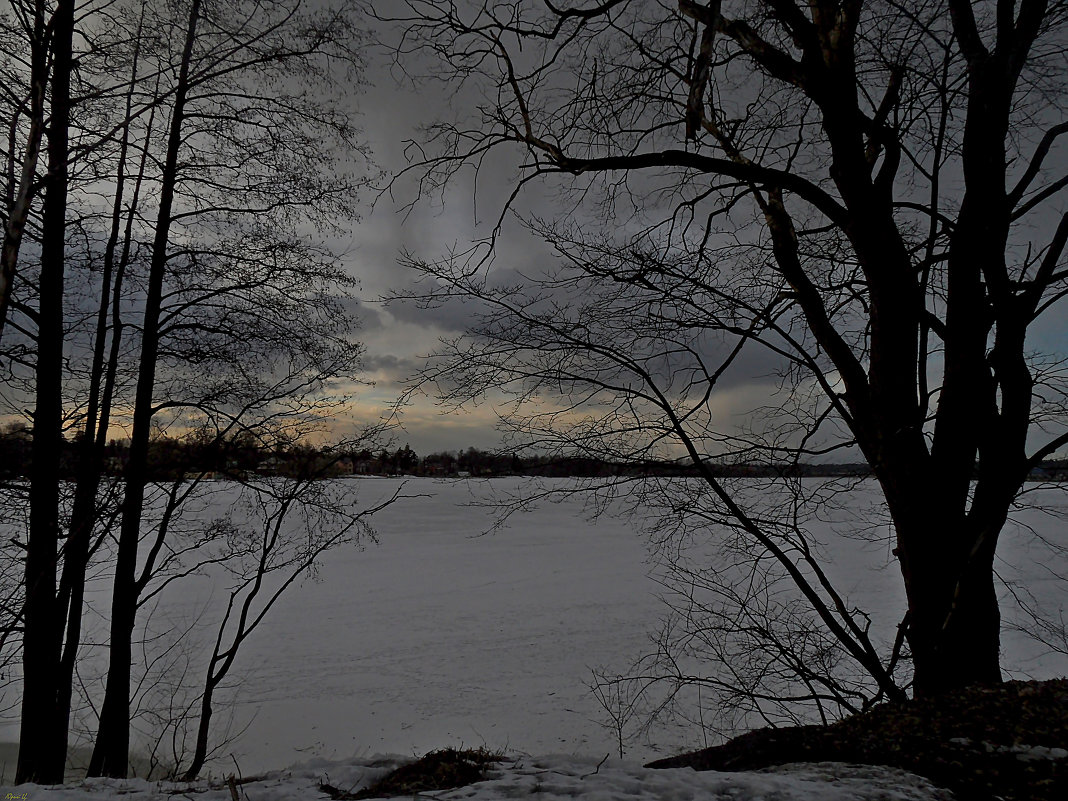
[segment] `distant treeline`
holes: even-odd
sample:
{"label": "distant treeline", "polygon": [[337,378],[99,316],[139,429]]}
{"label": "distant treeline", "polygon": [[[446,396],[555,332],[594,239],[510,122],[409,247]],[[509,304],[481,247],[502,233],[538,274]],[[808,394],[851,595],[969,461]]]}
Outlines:
{"label": "distant treeline", "polygon": [[[342,449],[298,443],[265,447],[248,435],[217,438],[199,433],[177,438],[162,436],[150,443],[148,472],[151,480],[174,480],[194,476],[210,478],[238,478],[251,474],[263,475],[340,477],[345,475],[455,477],[488,477],[522,475],[549,477],[589,477],[636,476],[697,477],[705,470],[718,477],[867,477],[872,469],[865,463],[781,463],[763,464],[708,461],[702,469],[687,460],[625,462],[575,456],[524,455],[472,449],[431,453],[421,457],[407,445],[397,449]],[[11,423],[0,430],[0,478],[27,477],[31,460],[31,438],[28,426]],[[105,451],[105,472],[116,477],[122,475],[128,456],[128,441],[112,439]],[[1068,481],[1068,459],[1044,461],[1030,476],[1033,480]],[[77,441],[66,440],[61,461],[64,477],[74,479],[79,450]]]}

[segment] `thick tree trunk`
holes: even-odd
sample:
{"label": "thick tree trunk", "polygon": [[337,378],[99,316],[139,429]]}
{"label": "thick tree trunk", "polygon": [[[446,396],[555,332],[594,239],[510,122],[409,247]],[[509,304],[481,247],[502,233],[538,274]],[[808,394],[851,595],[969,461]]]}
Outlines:
{"label": "thick tree trunk", "polygon": [[1002,679],[1000,667],[1000,613],[994,581],[993,562],[1000,525],[973,533],[963,516],[950,523],[936,523],[939,517],[933,509],[930,518],[899,538],[902,568],[909,605],[908,640],[913,656],[915,697],[928,697],[970,685],[999,683]]}
{"label": "thick tree trunk", "polygon": [[49,165],[43,206],[36,375],[36,403],[34,415],[30,499],[30,529],[26,563],[25,631],[23,641],[23,691],[19,756],[15,782],[59,783],[64,776],[67,732],[55,726],[63,621],[56,594],[60,531],[59,520],[59,463],[62,450],[65,236],[68,172],[68,135],[70,80],[74,12],[74,0],[62,0],[57,7],[53,22],[53,72],[49,137]]}
{"label": "thick tree trunk", "polygon": [[112,614],[110,637],[109,667],[96,741],[88,772],[89,776],[125,777],[128,766],[129,742],[129,693],[132,658],[132,634],[136,613],[136,594],[131,581],[126,580],[126,576],[132,576],[136,565],[136,550],[137,532],[133,534],[134,544],[131,550],[126,521],[132,510],[124,510],[123,529],[120,534],[119,553],[116,562],[116,578],[112,601]]}
{"label": "thick tree trunk", "polygon": [[976,684],[995,684],[1002,681],[1000,666],[1000,615],[991,564],[983,559],[983,564],[977,564],[963,569],[961,579],[957,583],[948,575],[930,582],[931,586],[913,587],[914,602],[910,610],[909,641],[913,654],[914,672],[914,693],[916,697],[926,697]]}

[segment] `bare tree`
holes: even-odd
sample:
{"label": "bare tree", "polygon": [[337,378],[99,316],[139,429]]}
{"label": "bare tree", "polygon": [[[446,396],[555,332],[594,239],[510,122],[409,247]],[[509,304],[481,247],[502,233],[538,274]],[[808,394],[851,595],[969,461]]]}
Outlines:
{"label": "bare tree", "polygon": [[[305,266],[303,290],[295,289],[297,297],[317,299],[323,272],[307,269],[306,244],[285,233],[297,218],[323,225],[321,216],[349,212],[355,182],[317,169],[320,136],[333,136],[340,144],[352,146],[352,129],[346,116],[323,110],[303,86],[273,90],[261,88],[260,82],[293,80],[294,73],[330,82],[322,63],[334,59],[355,64],[353,29],[341,11],[318,16],[301,14],[300,3],[255,3],[222,9],[193,0],[186,10],[184,43],[179,57],[160,181],[141,333],[138,375],[115,584],[110,642],[111,665],[90,775],[126,775],[129,746],[130,645],[139,590],[135,577],[149,438],[157,414],[168,407],[189,403],[180,397],[160,405],[157,373],[169,342],[190,344],[194,363],[205,364],[221,340],[244,350],[259,332],[267,332],[266,346],[286,360],[291,352],[310,356],[307,375],[290,374],[310,387],[321,386],[328,376],[342,374],[353,350],[329,346],[337,340],[311,317],[304,335],[285,343],[294,326],[270,326],[263,310],[279,317],[285,294],[274,294],[277,282],[254,275],[247,264],[265,264],[284,273],[283,259]],[[229,290],[217,280],[194,286],[195,301],[167,289],[169,276],[181,287],[183,277],[174,270],[181,260],[191,265],[215,260],[239,279]],[[221,303],[227,311],[219,324],[214,319],[189,325],[189,307],[216,309]],[[245,307],[239,293],[265,288],[273,303]],[[259,319],[259,328],[241,334],[231,318]],[[177,308],[167,316],[166,301],[173,300]],[[330,363],[333,373],[323,374],[322,363]],[[329,277],[340,280],[340,272],[333,269]],[[237,304],[220,299],[239,297]],[[219,161],[231,154],[234,162]]]}
{"label": "bare tree", "polygon": [[[56,593],[59,540],[60,456],[63,424],[62,383],[65,336],[64,327],[65,248],[68,189],[68,141],[74,25],[74,1],[59,2],[52,23],[50,106],[48,129],[48,171],[44,183],[38,292],[32,463],[29,497],[29,537],[26,549],[23,654],[24,680],[17,781],[37,780],[47,784],[62,781],[63,767],[50,757],[59,749],[54,721],[55,700],[59,690],[59,641],[54,635],[54,622],[59,615]],[[45,79],[35,70],[32,75],[35,85]],[[4,264],[4,272],[10,274],[9,264]]]}
{"label": "bare tree", "polygon": [[[150,765],[171,775],[193,777],[233,738],[233,714],[224,713],[229,703],[240,695],[240,651],[288,590],[316,575],[323,557],[333,548],[361,547],[376,536],[368,523],[375,513],[401,496],[399,490],[368,504],[351,482],[323,481],[333,473],[334,458],[318,458],[301,477],[264,477],[252,475],[225,481],[207,481],[204,474],[187,468],[181,481],[151,483],[147,488],[141,548],[146,555],[138,573],[138,623],[133,639],[135,656],[131,679],[131,736],[150,751]],[[188,599],[189,585],[214,588],[189,614],[173,616],[174,603]],[[92,706],[104,684],[93,677],[82,702]],[[217,438],[198,438],[202,443],[218,444]],[[343,443],[345,453],[358,443]],[[221,605],[214,591],[223,590]]]}
{"label": "bare tree", "polygon": [[[321,476],[312,475],[299,479],[276,479],[248,487],[247,497],[241,501],[250,507],[249,519],[242,526],[240,522],[230,531],[229,556],[222,563],[228,574],[228,593],[226,606],[208,662],[199,704],[199,716],[193,753],[185,775],[186,781],[195,778],[203,768],[208,757],[216,692],[230,674],[242,645],[290,586],[314,572],[324,553],[340,545],[358,543],[374,535],[367,523],[368,518],[400,497],[400,488],[371,508],[354,510],[347,489],[318,480]],[[244,547],[234,548],[234,539],[241,541]]]}
{"label": "bare tree", "polygon": [[[555,266],[532,278],[484,271],[509,219],[503,214],[485,246],[435,262],[410,258],[426,282],[406,296],[430,304],[462,297],[479,310],[472,336],[449,344],[427,373],[456,403],[507,390],[516,404],[507,421],[521,444],[630,459],[683,455],[701,480],[701,490],[676,488],[659,503],[682,518],[685,535],[707,529],[736,544],[734,569],[706,575],[707,589],[749,617],[733,619],[733,633],[774,655],[763,665],[809,688],[797,697],[849,711],[882,697],[927,696],[975,683],[1000,681],[1000,618],[993,566],[1000,535],[1030,470],[1068,443],[1064,355],[1039,353],[1041,331],[1064,331],[1057,312],[1068,289],[1063,161],[1053,157],[1068,126],[1063,117],[1064,4],[1036,0],[985,2],[756,2],[436,3],[408,0],[402,13],[378,6],[403,32],[396,65],[416,77],[468,85],[458,97],[478,98],[462,120],[428,125],[429,156],[410,168],[424,191],[441,187],[492,152],[512,148],[522,160],[507,207],[519,211],[520,190],[538,180],[568,200],[568,218],[528,219],[528,226],[555,249]],[[876,636],[868,620],[836,587],[808,530],[828,493],[785,484],[780,490],[740,494],[716,469],[722,460],[788,464],[859,452],[877,479],[908,604],[899,632]],[[720,422],[721,396],[753,360],[780,377],[753,406],[747,428]],[[803,605],[762,618],[761,604],[776,597],[745,592],[746,573],[774,589],[786,581]]]}
{"label": "bare tree", "polygon": [[[177,4],[133,0],[115,3],[20,3],[3,21],[0,62],[6,77],[2,108],[6,134],[4,279],[0,287],[6,323],[3,403],[19,413],[34,399],[28,539],[24,596],[9,632],[20,634],[26,676],[19,780],[61,781],[81,635],[86,569],[113,525],[119,531],[110,645],[113,664],[92,771],[124,776],[128,749],[132,644],[139,591],[138,544],[153,527],[142,525],[150,437],[162,427],[214,425],[222,433],[244,430],[263,437],[299,437],[342,401],[329,387],[337,377],[353,378],[360,352],[345,301],[353,280],[319,241],[323,232],[354,218],[357,192],[367,179],[349,107],[324,102],[323,88],[339,93],[359,82],[358,32],[344,9],[281,1],[220,4],[203,0]],[[121,507],[107,507],[102,496],[117,485],[102,481],[104,443],[125,427],[133,440]],[[40,122],[48,145],[48,168],[43,177],[35,159]],[[64,431],[79,439],[76,471],[65,463]],[[59,491],[65,471],[77,478],[72,507]]]}
{"label": "bare tree", "polygon": [[[33,199],[42,187],[37,172],[44,129],[46,90],[50,77],[49,58],[50,46],[46,31],[46,4],[41,0],[32,3],[18,2],[11,4],[12,19],[3,19],[3,27],[6,34],[19,38],[18,29],[29,45],[28,66],[20,55],[10,52],[5,54],[5,96],[3,101],[8,113],[4,115],[8,123],[5,165],[4,230],[2,250],[0,254],[0,338],[5,326],[13,289],[18,258]],[[28,82],[18,80],[28,72]]]}
{"label": "bare tree", "polygon": [[[67,507],[59,485],[64,435],[73,426],[71,352],[80,349],[82,284],[76,277],[87,265],[91,276],[95,254],[73,253],[67,242],[85,229],[86,197],[107,181],[101,174],[98,152],[110,152],[111,135],[121,129],[125,159],[127,122],[132,118],[130,80],[119,80],[117,94],[127,98],[125,119],[104,132],[85,125],[94,109],[116,93],[99,68],[106,61],[120,74],[129,61],[113,45],[122,35],[112,29],[112,46],[75,34],[79,26],[108,28],[120,18],[108,14],[109,4],[15,3],[12,18],[4,20],[3,58],[8,69],[3,113],[7,130],[3,312],[9,335],[5,344],[5,400],[21,413],[27,398],[35,398],[34,427],[50,423],[32,436],[39,466],[30,477],[30,495],[36,499],[25,547],[28,555],[27,595],[18,616],[31,621],[21,629],[31,643],[39,638],[51,644],[48,654],[26,654],[28,684],[42,683],[42,691],[24,695],[24,717],[33,721],[24,728],[20,753],[26,761],[19,775],[62,779],[74,658],[78,649],[82,590],[99,475],[98,448],[83,448],[74,511]],[[102,376],[114,377],[113,368],[97,360],[82,445],[107,435],[109,398],[101,405]],[[101,353],[105,342],[108,305],[106,288],[96,332],[96,352]],[[47,139],[48,165],[43,175],[37,166],[37,150],[43,132]],[[121,179],[113,213],[118,219],[122,200]],[[28,107],[19,100],[25,90]]]}

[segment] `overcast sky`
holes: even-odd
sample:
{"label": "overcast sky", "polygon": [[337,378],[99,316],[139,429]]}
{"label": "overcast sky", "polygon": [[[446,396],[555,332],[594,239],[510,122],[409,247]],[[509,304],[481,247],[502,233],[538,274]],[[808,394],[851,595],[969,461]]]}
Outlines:
{"label": "overcast sky", "polygon": [[[366,416],[378,415],[401,395],[441,337],[454,337],[466,331],[470,311],[458,304],[430,310],[403,303],[384,304],[381,299],[413,282],[414,273],[397,262],[404,251],[431,260],[454,248],[464,248],[490,232],[510,191],[514,170],[503,158],[479,175],[477,193],[473,174],[460,175],[444,196],[420,196],[414,180],[398,180],[389,192],[368,193],[365,217],[347,241],[338,242],[348,266],[361,283],[358,313],[362,323],[360,338],[367,348],[365,377],[376,386],[357,390],[354,423],[358,426]],[[468,110],[463,100],[443,94],[440,83],[421,90],[399,80],[390,73],[385,50],[371,50],[368,88],[359,100],[360,122],[377,164],[386,172],[386,182],[408,165],[404,142],[420,138],[419,127],[441,116],[464,115]],[[498,448],[497,415],[491,404],[459,412],[443,413],[432,398],[416,396],[403,408],[402,425],[395,435],[398,444],[409,443],[421,456],[438,450],[458,450],[473,446],[486,449]],[[547,248],[511,223],[497,251],[495,270],[510,270],[534,266],[548,255]],[[524,198],[526,208],[538,205],[536,186]],[[348,426],[343,422],[338,428],[343,434]]]}
{"label": "overcast sky", "polygon": [[[472,173],[461,174],[450,186],[445,197],[419,197],[414,180],[398,180],[391,193],[367,193],[364,220],[352,230],[350,238],[336,243],[345,253],[345,262],[361,282],[358,312],[363,325],[360,337],[366,346],[366,378],[376,385],[358,390],[352,421],[338,421],[337,432],[343,434],[380,414],[398,398],[440,338],[463,334],[471,311],[456,305],[428,311],[411,305],[383,304],[380,298],[411,283],[413,274],[397,262],[403,251],[428,259],[439,257],[452,248],[464,249],[474,240],[488,235],[514,183],[517,166],[502,155],[481,170],[476,188]],[[386,47],[369,49],[368,87],[359,101],[362,126],[378,166],[391,176],[406,167],[405,140],[421,138],[417,128],[440,117],[460,119],[475,113],[471,96],[450,96],[439,81],[415,87],[400,82],[391,74]],[[471,446],[494,449],[501,440],[494,427],[498,417],[490,403],[459,413],[443,414],[431,398],[416,398],[405,408],[396,444],[408,443],[421,455],[440,450],[456,450]],[[755,353],[742,358],[715,399],[720,423],[732,427],[741,423],[747,410],[758,407],[775,385],[774,366],[765,354]],[[535,271],[546,264],[550,249],[510,222],[498,246],[493,269],[500,271]],[[1039,349],[1065,352],[1064,328],[1053,319],[1031,333],[1030,342]],[[548,191],[535,182],[524,192],[518,207],[535,213],[552,214]],[[372,37],[383,44],[391,40],[391,32],[379,30]]]}
{"label": "overcast sky", "polygon": [[[517,152],[506,156],[503,151],[475,176],[469,172],[458,175],[444,195],[420,196],[414,179],[397,181],[390,192],[369,195],[365,217],[347,240],[336,243],[345,253],[345,262],[360,281],[358,313],[362,322],[360,337],[367,349],[365,378],[374,382],[374,388],[358,388],[352,421],[338,421],[337,432],[343,434],[386,409],[398,398],[442,337],[454,337],[466,331],[472,309],[457,304],[430,310],[410,304],[380,302],[383,297],[412,283],[415,274],[397,262],[403,251],[431,260],[453,249],[463,249],[490,234],[514,185]],[[362,126],[377,165],[393,177],[408,164],[405,141],[420,138],[419,127],[440,117],[461,118],[474,112],[472,97],[448,96],[439,82],[417,88],[392,76],[385,49],[371,50],[367,89],[359,100]],[[440,450],[457,450],[472,446],[487,449],[499,448],[498,417],[492,403],[444,414],[433,398],[416,396],[405,406],[395,438],[398,445],[408,444],[421,455]],[[551,257],[550,249],[510,218],[505,221],[504,235],[498,242],[492,268],[498,274],[539,271]],[[756,354],[753,363],[734,373],[720,400],[725,420],[760,403],[772,381],[770,362]],[[535,182],[527,187],[515,207],[536,214],[551,214],[549,190]],[[390,34],[378,32],[375,37],[386,41]],[[730,408],[732,397],[738,410]]]}

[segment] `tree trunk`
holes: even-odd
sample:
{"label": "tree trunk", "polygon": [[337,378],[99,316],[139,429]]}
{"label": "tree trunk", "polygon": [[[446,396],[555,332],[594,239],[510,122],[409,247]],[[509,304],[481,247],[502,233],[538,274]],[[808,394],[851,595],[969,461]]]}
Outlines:
{"label": "tree trunk", "polygon": [[[111,229],[105,251],[85,424],[79,450],[78,474],[61,579],[59,613],[66,613],[67,625],[61,660],[60,684],[56,712],[57,726],[65,732],[69,730],[75,666],[79,648],[84,601],[85,577],[91,538],[98,519],[97,497],[103,466],[103,455],[110,418],[111,391],[117,366],[121,329],[117,324],[112,329],[110,355],[108,360],[108,320],[110,311],[118,323],[121,286],[129,245],[129,230],[123,248],[123,257],[116,271],[116,252],[122,231],[125,171],[129,142],[129,126],[127,122],[121,138]],[[136,81],[140,50],[141,32],[139,25],[132,66],[131,87],[126,99],[126,119],[131,120],[133,92]],[[142,158],[142,168],[137,177],[139,188],[144,162]],[[131,213],[136,205],[136,188]]]}
{"label": "tree trunk", "polygon": [[63,621],[56,595],[59,543],[59,498],[60,458],[62,451],[65,221],[67,204],[69,99],[74,10],[74,0],[62,0],[57,6],[53,23],[53,70],[49,140],[49,163],[43,207],[36,376],[36,403],[34,415],[30,499],[30,529],[26,563],[25,631],[23,641],[23,692],[19,756],[15,782],[60,783],[64,777],[67,731],[58,731],[55,725]]}
{"label": "tree trunk", "polygon": [[89,776],[125,777],[128,768],[132,645],[138,598],[136,571],[138,546],[146,483],[145,479],[159,343],[159,322],[170,228],[189,72],[201,0],[193,0],[191,8],[168,137],[142,330],[142,339],[129,459],[125,472],[125,492],[113,591],[109,666],[97,737],[88,772]]}
{"label": "tree trunk", "polygon": [[204,694],[201,701],[201,710],[193,757],[190,765],[183,777],[185,781],[194,781],[206,762],[211,719],[213,711],[213,694],[218,681],[212,674],[214,663],[209,668],[209,674],[205,684]]}
{"label": "tree trunk", "polygon": [[[998,532],[987,529],[984,535],[964,537],[959,534],[968,527],[963,519],[956,528],[927,525],[915,533],[909,556],[902,563],[909,604],[908,640],[913,656],[915,697],[928,697],[976,684],[995,684],[1002,681],[1000,666],[1000,613],[994,581],[993,562]],[[906,564],[914,566],[912,570],[905,570]]]}

